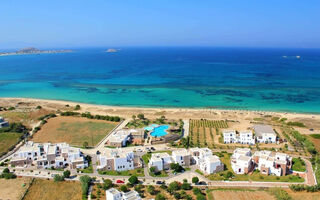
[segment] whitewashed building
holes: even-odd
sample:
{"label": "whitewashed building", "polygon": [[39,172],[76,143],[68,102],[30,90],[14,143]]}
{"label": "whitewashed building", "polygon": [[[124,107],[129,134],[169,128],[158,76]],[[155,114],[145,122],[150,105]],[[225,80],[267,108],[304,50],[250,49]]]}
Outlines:
{"label": "whitewashed building", "polygon": [[132,190],[128,192],[121,192],[114,188],[109,188],[111,189],[106,190],[106,200],[141,200],[139,193],[134,190]]}
{"label": "whitewashed building", "polygon": [[223,132],[224,142],[225,144],[236,143],[245,144],[254,145],[255,143],[255,138],[252,132],[253,131],[241,131],[238,133],[234,130],[224,130]]}
{"label": "whitewashed building", "polygon": [[188,166],[190,165],[191,157],[190,153],[185,149],[180,149],[182,150],[177,150],[172,152],[172,158],[174,163],[177,163],[182,166]]}
{"label": "whitewashed building", "polygon": [[269,125],[254,125],[253,127],[255,134],[257,142],[262,143],[276,143],[276,140],[277,136],[275,132],[271,126]]}
{"label": "whitewashed building", "polygon": [[256,151],[253,156],[253,160],[256,166],[256,169],[259,169],[260,173],[267,175],[273,174],[274,175],[278,176],[282,176],[287,174],[291,168],[292,164],[292,157],[288,156],[287,154],[275,152],[267,151]]}
{"label": "whitewashed building", "polygon": [[157,171],[160,171],[165,170],[170,168],[170,164],[173,163],[172,157],[167,153],[156,153],[152,154],[148,164],[149,169],[151,167],[155,167]]}
{"label": "whitewashed building", "polygon": [[231,157],[231,166],[233,170],[236,174],[246,174],[252,171],[254,166],[253,165],[252,159],[251,156],[252,154],[250,149],[248,148],[239,148],[235,149],[232,156]]}
{"label": "whitewashed building", "polygon": [[61,168],[68,167],[72,169],[79,168],[84,168],[88,166],[88,164],[84,157],[79,148],[70,147],[68,144],[64,143],[50,144],[52,143],[34,143],[30,141],[23,146],[15,153],[10,161],[10,164],[15,166],[26,167],[29,165],[34,165],[40,168],[50,168],[52,167],[57,168]]}
{"label": "whitewashed building", "polygon": [[124,151],[126,150],[119,148],[121,149],[107,149],[99,154],[97,157],[99,162],[99,164],[96,168],[100,170],[115,171],[124,171],[131,170],[135,168],[134,157],[135,159],[134,152],[132,151]]}
{"label": "whitewashed building", "polygon": [[0,117],[0,128],[7,127],[9,126],[9,122],[5,121],[4,118]]}
{"label": "whitewashed building", "polygon": [[209,174],[216,173],[224,170],[224,165],[220,160],[218,156],[214,155],[213,155],[211,150],[207,148],[192,148],[189,150],[191,157],[191,163],[196,164],[203,173]]}

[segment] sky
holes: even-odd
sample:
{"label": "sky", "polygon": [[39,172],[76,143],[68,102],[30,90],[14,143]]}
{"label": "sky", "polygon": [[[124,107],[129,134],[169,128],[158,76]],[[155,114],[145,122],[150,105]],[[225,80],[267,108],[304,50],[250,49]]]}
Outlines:
{"label": "sky", "polygon": [[274,47],[297,48],[320,48],[320,0],[269,0],[265,1],[255,0],[117,0],[29,0],[25,1],[17,0],[0,1],[0,49],[22,48],[28,46],[33,46],[41,48],[58,47],[113,47],[136,46],[201,46],[224,47]]}

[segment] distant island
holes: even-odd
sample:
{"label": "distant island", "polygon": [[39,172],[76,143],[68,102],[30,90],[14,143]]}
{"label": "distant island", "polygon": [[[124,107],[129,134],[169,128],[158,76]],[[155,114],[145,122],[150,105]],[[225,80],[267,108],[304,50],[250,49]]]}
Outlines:
{"label": "distant island", "polygon": [[43,54],[60,53],[68,53],[73,51],[71,50],[40,50],[36,48],[32,47],[27,47],[29,48],[24,48],[20,50],[13,52],[4,52],[0,53],[0,56],[19,55],[30,54]]}
{"label": "distant island", "polygon": [[106,51],[106,52],[110,53],[114,53],[119,51],[116,49],[111,48]]}

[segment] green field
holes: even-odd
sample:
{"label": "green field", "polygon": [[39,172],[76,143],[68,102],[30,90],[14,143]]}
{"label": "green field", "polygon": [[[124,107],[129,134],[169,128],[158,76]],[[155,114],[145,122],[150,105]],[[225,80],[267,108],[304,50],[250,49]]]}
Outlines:
{"label": "green field", "polygon": [[16,133],[6,132],[4,133],[0,133],[0,156],[4,154],[9,151],[10,148],[14,146],[19,142],[20,138],[23,135],[20,133]]}
{"label": "green field", "polygon": [[319,139],[320,139],[320,134],[310,134],[312,135],[308,135],[311,136],[312,138]]}

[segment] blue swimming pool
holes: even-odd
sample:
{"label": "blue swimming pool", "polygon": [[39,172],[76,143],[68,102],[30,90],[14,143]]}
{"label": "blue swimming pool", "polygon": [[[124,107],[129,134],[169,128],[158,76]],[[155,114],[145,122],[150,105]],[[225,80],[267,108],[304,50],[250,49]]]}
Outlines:
{"label": "blue swimming pool", "polygon": [[166,131],[169,127],[169,125],[160,125],[162,126],[155,127],[151,133],[150,132],[151,136],[157,137],[160,137],[168,134],[167,133]]}
{"label": "blue swimming pool", "polygon": [[157,124],[152,124],[148,126],[144,128],[144,129],[148,131],[152,131],[154,128],[160,126]]}

